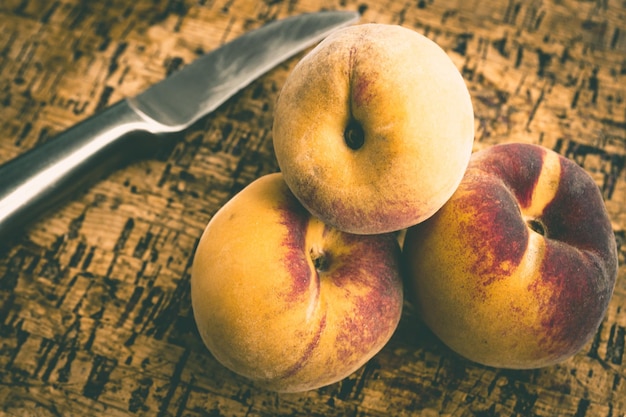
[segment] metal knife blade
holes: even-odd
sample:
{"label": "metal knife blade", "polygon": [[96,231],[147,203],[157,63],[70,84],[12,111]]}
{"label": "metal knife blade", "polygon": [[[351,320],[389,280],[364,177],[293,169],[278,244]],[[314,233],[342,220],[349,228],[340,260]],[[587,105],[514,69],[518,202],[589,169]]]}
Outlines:
{"label": "metal knife blade", "polygon": [[202,117],[207,115],[248,84],[281,62],[320,41],[335,30],[355,22],[360,17],[357,12],[324,11],[300,15],[276,21],[250,32],[208,53],[135,97],[122,100],[1,166],[0,168],[0,242],[73,194],[112,171],[135,159],[153,154],[164,141],[158,139],[183,130]]}
{"label": "metal knife blade", "polygon": [[[151,87],[130,101],[132,105],[147,116],[173,129],[182,129],[216,108],[240,89],[295,53],[319,41],[338,28],[355,21],[358,17],[358,13],[348,12],[329,11],[302,15],[274,22],[236,38],[225,47],[220,48],[200,58],[190,65],[175,73],[166,80]],[[210,74],[220,74],[211,78]]]}

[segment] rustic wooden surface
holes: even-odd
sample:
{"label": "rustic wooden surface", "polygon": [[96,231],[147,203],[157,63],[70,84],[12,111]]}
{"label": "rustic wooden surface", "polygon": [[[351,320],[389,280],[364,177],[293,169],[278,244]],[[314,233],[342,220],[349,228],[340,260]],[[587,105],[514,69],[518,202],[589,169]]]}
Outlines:
{"label": "rustic wooden surface", "polygon": [[[508,371],[474,365],[450,352],[406,309],[400,327],[388,346],[364,367],[340,383],[306,393],[282,395],[264,391],[221,367],[201,345],[190,310],[189,269],[195,245],[210,216],[237,191],[260,175],[277,170],[271,144],[272,115],[277,92],[300,55],[259,79],[207,118],[195,124],[167,154],[120,169],[2,245],[0,253],[0,416],[460,416],[626,416],[626,269],[622,265],[613,301],[596,336],[579,354],[559,366],[527,371]],[[588,169],[603,190],[620,248],[620,263],[625,264],[626,242],[626,2],[619,0],[468,0],[387,1],[317,0],[139,0],[132,2],[121,0],[1,0],[0,15],[0,161],[8,160],[118,99],[138,92],[205,52],[271,19],[322,9],[362,10],[363,20],[406,25],[431,37],[445,48],[464,75],[473,96],[476,114],[476,149],[496,143],[515,141],[540,143],[570,157]]]}

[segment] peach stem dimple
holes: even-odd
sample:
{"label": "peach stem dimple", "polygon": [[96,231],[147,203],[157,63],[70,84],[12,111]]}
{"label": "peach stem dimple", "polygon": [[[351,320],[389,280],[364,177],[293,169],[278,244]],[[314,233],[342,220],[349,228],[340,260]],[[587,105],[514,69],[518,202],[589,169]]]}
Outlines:
{"label": "peach stem dimple", "polygon": [[530,229],[543,236],[547,236],[547,231],[545,225],[538,219],[529,219],[531,220],[527,220],[527,224]]}
{"label": "peach stem dimple", "polygon": [[348,123],[344,132],[344,139],[348,147],[353,150],[358,150],[363,146],[365,139],[365,133],[360,123],[353,119]]}
{"label": "peach stem dimple", "polygon": [[312,247],[310,251],[310,256],[312,261],[315,268],[318,273],[322,273],[328,271],[329,267],[329,255],[322,250],[316,247]]}

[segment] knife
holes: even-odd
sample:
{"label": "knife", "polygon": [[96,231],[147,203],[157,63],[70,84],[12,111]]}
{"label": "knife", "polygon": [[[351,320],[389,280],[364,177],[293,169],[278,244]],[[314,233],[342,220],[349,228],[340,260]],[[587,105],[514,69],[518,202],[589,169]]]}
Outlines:
{"label": "knife", "polygon": [[360,16],[357,12],[324,11],[295,16],[272,22],[260,28],[247,33],[208,53],[136,96],[122,100],[101,111],[55,137],[0,166],[0,237],[5,238],[46,212],[69,196],[132,160],[154,155],[174,137],[200,118],[209,114],[237,92],[280,63],[320,41],[333,31],[357,21]]}

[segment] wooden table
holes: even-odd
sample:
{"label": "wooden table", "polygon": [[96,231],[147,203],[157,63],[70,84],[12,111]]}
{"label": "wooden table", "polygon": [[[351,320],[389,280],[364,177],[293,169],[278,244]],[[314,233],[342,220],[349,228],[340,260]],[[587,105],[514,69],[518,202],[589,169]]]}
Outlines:
{"label": "wooden table", "polygon": [[[266,391],[229,372],[214,360],[199,340],[190,306],[189,273],[195,245],[208,220],[232,195],[260,175],[278,170],[271,145],[273,110],[278,91],[301,54],[268,73],[187,131],[173,149],[155,158],[120,169],[2,245],[0,256],[0,416],[437,416],[626,416],[626,270],[623,265],[608,313],[594,339],[575,357],[555,367],[525,371],[493,369],[470,363],[446,349],[420,322],[409,306],[391,343],[364,367],[340,383],[301,394],[278,394]],[[624,162],[626,151],[626,7],[618,0],[359,1],[347,0],[252,1],[248,0],[106,0],[1,0],[0,11],[0,162],[10,159],[117,100],[135,94],[210,49],[272,19],[320,9],[361,10],[363,21],[402,24],[425,34],[443,46],[463,73],[473,97],[476,116],[476,149],[508,141],[540,143],[576,160],[594,176],[604,193],[620,249],[620,263],[625,264],[626,190]]]}

